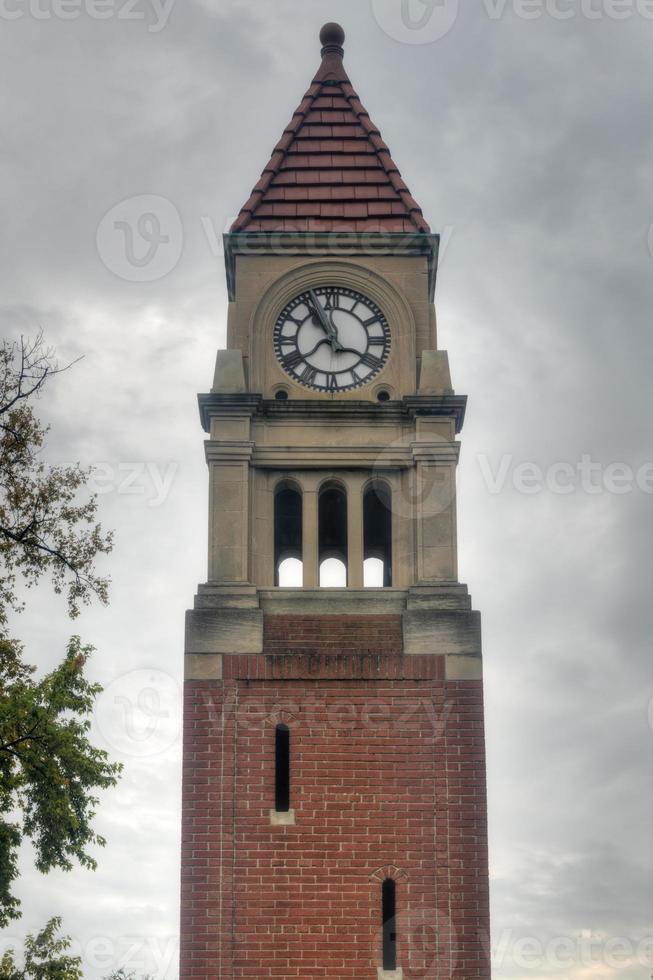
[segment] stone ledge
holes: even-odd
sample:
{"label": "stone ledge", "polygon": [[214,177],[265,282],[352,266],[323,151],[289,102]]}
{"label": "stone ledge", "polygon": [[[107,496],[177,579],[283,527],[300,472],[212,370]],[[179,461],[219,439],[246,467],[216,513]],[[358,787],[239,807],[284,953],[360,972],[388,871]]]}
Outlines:
{"label": "stone ledge", "polygon": [[404,589],[393,588],[381,589],[357,589],[317,588],[313,589],[272,588],[259,590],[260,606],[266,615],[293,614],[360,616],[365,615],[397,615],[402,613],[406,606],[408,592]]}
{"label": "stone ledge", "polygon": [[[401,615],[404,653],[408,655],[422,654],[441,655],[451,658],[450,670],[462,679],[479,677],[479,667],[455,658],[481,658],[481,631],[480,614],[470,608],[471,600],[464,585],[449,583],[405,589],[287,589],[281,588],[257,589],[251,586],[219,586],[212,583],[200,586],[194,608],[186,613],[185,653],[190,655],[225,654],[257,654],[263,652],[263,616],[296,615],[351,617]],[[191,669],[208,670],[208,666],[197,666]]]}
{"label": "stone ledge", "polygon": [[271,826],[294,826],[296,822],[296,816],[294,808],[284,812],[274,810],[270,810],[270,822]]}

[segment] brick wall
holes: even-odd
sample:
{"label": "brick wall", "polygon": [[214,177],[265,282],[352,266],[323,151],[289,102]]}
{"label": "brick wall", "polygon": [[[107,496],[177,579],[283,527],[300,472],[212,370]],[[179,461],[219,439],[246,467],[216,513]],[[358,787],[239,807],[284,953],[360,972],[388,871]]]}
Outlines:
{"label": "brick wall", "polygon": [[[265,627],[265,656],[226,657],[223,682],[189,681],[186,686],[182,862],[182,978],[257,980],[271,978],[375,980],[381,960],[381,883],[388,874],[397,880],[398,958],[406,978],[489,978],[487,955],[488,910],[482,690],[480,682],[444,682],[443,657],[403,657],[395,617],[354,617],[334,623],[331,617],[269,617]],[[274,731],[280,720],[291,730],[291,806],[296,812],[295,826],[271,826],[270,810],[274,808]],[[385,645],[373,651],[372,636]]]}
{"label": "brick wall", "polygon": [[264,623],[264,652],[271,654],[292,650],[317,650],[323,652],[345,652],[349,654],[358,651],[365,651],[373,653],[401,652],[403,647],[401,616],[384,615],[380,616],[292,615],[266,616]]}

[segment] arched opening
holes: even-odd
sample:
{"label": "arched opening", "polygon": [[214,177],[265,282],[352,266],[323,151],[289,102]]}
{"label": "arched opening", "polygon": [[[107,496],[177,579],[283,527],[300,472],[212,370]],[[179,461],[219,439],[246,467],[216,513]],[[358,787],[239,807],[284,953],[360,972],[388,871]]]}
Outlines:
{"label": "arched opening", "polygon": [[345,490],[338,484],[328,484],[320,491],[319,502],[319,553],[320,587],[347,587],[347,500]]}
{"label": "arched opening", "polygon": [[296,558],[287,558],[279,563],[277,570],[277,585],[281,587],[292,588],[301,588],[303,584],[303,562]]}
{"label": "arched opening", "polygon": [[320,565],[320,587],[325,588],[347,588],[347,568],[344,562],[336,558],[326,558]]}
{"label": "arched opening", "polygon": [[278,724],[275,731],[275,811],[289,813],[290,805],[290,732],[288,726],[284,724]]}
{"label": "arched opening", "polygon": [[387,971],[397,971],[397,944],[396,921],[396,881],[387,877],[382,884],[382,914],[383,936],[383,969]]}
{"label": "arched opening", "polygon": [[385,564],[381,559],[375,558],[367,558],[364,562],[364,587],[369,588],[380,588],[384,587],[385,583],[384,577],[385,573]]}
{"label": "arched opening", "polygon": [[294,485],[282,484],[276,490],[274,504],[274,551],[275,585],[283,587],[303,587],[303,542],[302,519],[302,494]]}
{"label": "arched opening", "polygon": [[363,504],[364,560],[364,587],[390,587],[392,583],[392,524],[391,493],[389,487],[384,483],[371,483],[365,491]]}

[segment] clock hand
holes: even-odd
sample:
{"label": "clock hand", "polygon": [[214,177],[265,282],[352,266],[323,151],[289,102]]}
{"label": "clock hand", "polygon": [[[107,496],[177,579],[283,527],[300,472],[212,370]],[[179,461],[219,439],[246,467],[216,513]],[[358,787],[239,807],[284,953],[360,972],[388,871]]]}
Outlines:
{"label": "clock hand", "polygon": [[337,334],[337,330],[331,320],[328,319],[323,308],[319,302],[315,293],[312,289],[308,291],[313,307],[313,321],[317,321],[321,325],[327,336],[334,352],[338,351],[341,347]]}
{"label": "clock hand", "polygon": [[311,357],[319,348],[325,344],[331,344],[327,337],[317,342],[313,349],[309,351],[302,355],[304,359]]}
{"label": "clock hand", "polygon": [[326,311],[331,329],[332,345],[333,350],[341,352],[345,350],[339,340],[338,334],[338,330],[333,320],[333,314],[331,310]]}

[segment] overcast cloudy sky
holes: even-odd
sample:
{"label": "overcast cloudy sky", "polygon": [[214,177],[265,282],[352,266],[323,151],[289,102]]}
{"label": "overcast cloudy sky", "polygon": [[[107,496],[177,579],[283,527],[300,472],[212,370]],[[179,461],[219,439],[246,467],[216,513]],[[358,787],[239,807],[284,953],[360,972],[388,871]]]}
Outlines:
{"label": "overcast cloudy sky", "polygon": [[[109,840],[98,871],[39,877],[24,858],[24,921],[1,936],[4,944],[59,913],[83,952],[90,978],[124,962],[172,979],[176,974],[180,773],[179,706],[184,612],[206,570],[206,477],[195,394],[210,387],[215,350],[225,343],[226,292],[219,239],[250,190],[318,65],[318,30],[326,19],[344,23],[348,73],[444,247],[437,297],[441,346],[449,350],[456,390],[470,395],[460,474],[461,574],[484,617],[495,977],[648,978],[653,971],[651,860],[653,721],[651,698],[653,448],[651,434],[653,231],[653,3],[648,0],[371,0],[274,0],[104,0],[0,0],[2,87],[0,314],[5,334],[44,332],[63,359],[85,358],[42,397],[40,412],[53,426],[50,457],[96,464],[103,522],[116,530],[111,607],[87,611],[73,627],[48,592],[38,593],[16,627],[43,670],[60,657],[72,630],[98,647],[92,671],[108,688],[99,708],[96,735],[127,766],[121,786],[105,797],[97,823]],[[170,239],[151,263],[131,265],[106,228],[154,209]],[[141,224],[140,257],[158,229]]]}

